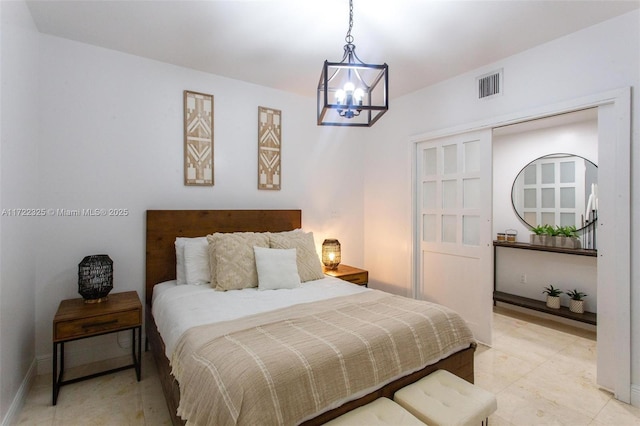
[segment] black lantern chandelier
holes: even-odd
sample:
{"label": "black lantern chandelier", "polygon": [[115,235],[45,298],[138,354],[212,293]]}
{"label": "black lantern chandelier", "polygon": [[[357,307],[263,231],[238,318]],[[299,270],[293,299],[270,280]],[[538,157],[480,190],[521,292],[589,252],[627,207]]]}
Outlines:
{"label": "black lantern chandelier", "polygon": [[371,127],[388,109],[388,64],[377,65],[367,64],[361,61],[355,53],[354,37],[350,34],[353,26],[353,1],[349,0],[349,27],[345,38],[344,55],[340,62],[331,62],[325,61],[318,86],[317,103],[317,125]]}

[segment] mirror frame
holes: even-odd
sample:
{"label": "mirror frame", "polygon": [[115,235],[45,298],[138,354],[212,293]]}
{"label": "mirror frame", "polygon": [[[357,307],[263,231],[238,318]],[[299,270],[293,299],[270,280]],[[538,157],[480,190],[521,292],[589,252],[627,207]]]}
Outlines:
{"label": "mirror frame", "polygon": [[[580,155],[568,153],[553,153],[538,157],[526,164],[517,174],[512,184],[511,191],[511,202],[513,210],[521,222],[527,226],[530,229],[534,228],[534,226],[527,222],[517,209],[515,205],[514,194],[516,183],[523,173],[527,167],[539,160],[546,158],[560,158],[564,156],[571,157],[576,157],[580,158],[593,165],[597,171],[598,167],[595,163],[588,159]],[[580,231],[586,228],[587,224],[581,227],[576,226],[577,231]],[[586,205],[583,206],[583,210],[586,209]],[[596,182],[597,184],[597,177]]]}

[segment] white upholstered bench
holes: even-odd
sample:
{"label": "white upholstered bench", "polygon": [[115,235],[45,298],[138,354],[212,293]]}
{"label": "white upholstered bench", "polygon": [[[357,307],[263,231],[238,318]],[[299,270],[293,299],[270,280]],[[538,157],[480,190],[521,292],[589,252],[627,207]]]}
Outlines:
{"label": "white upholstered bench", "polygon": [[402,407],[387,398],[381,397],[370,403],[348,412],[337,418],[325,423],[325,426],[425,426],[423,423]]}
{"label": "white upholstered bench", "polygon": [[470,383],[463,379],[445,370],[438,370],[424,378],[395,392],[394,401],[400,405],[423,422],[433,426],[438,425],[442,426],[475,425],[488,423],[488,418],[497,408],[497,401],[495,395]]}

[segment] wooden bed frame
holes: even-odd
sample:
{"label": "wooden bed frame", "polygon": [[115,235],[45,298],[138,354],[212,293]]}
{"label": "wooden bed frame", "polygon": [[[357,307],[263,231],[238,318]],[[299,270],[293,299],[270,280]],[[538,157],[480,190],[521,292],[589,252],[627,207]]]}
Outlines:
{"label": "wooden bed frame", "polygon": [[[200,237],[216,232],[278,232],[301,228],[301,210],[148,210],[146,221],[146,242],[145,329],[148,347],[152,350],[168,407],[174,425],[182,425],[186,423],[176,415],[180,397],[179,386],[171,374],[169,361],[165,355],[165,346],[159,334],[151,312],[152,289],[156,283],[176,279],[175,237]],[[474,377],[474,367],[473,360],[475,344],[423,369],[398,379],[371,393],[318,416],[302,424],[305,425],[320,425],[351,410],[383,396],[393,399],[393,394],[402,387],[414,382],[438,369],[445,369],[473,383]]]}

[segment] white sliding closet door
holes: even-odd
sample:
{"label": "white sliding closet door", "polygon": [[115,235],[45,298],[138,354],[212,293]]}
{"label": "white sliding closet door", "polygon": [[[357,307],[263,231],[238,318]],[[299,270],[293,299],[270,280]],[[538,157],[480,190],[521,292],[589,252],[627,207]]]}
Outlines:
{"label": "white sliding closet door", "polygon": [[492,204],[491,129],[478,131],[420,142],[416,145],[416,227],[419,251],[416,261],[416,296],[421,299],[436,302],[454,309],[463,316],[479,341],[490,344],[492,340],[492,309],[493,303],[491,213]]}

